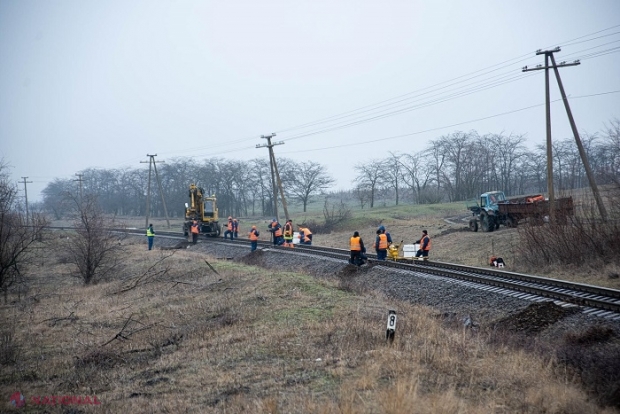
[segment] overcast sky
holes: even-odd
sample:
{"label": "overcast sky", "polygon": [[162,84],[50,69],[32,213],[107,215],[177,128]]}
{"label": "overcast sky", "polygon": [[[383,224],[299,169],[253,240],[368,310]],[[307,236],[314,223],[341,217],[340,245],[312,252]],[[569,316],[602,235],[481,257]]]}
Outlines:
{"label": "overcast sky", "polygon": [[[416,152],[425,148],[428,141],[456,131],[525,135],[531,147],[545,142],[544,71],[522,73],[520,68],[543,63],[544,57],[535,55],[536,49],[562,47],[556,61],[581,59],[581,65],[559,69],[580,132],[600,132],[610,120],[620,117],[620,0],[361,1],[188,1],[0,0],[0,156],[9,166],[16,182],[27,176],[29,200],[40,200],[40,191],[55,178],[74,178],[75,173],[88,168],[147,168],[146,154],[158,154],[158,160],[186,157],[248,160],[268,156],[266,148],[256,149],[262,134],[277,133],[276,156],[300,161],[313,160],[323,164],[341,189],[351,188],[355,165],[390,156],[389,152]],[[552,127],[555,140],[572,137],[562,102],[552,104]],[[552,77],[552,99],[559,99],[558,86]]]}

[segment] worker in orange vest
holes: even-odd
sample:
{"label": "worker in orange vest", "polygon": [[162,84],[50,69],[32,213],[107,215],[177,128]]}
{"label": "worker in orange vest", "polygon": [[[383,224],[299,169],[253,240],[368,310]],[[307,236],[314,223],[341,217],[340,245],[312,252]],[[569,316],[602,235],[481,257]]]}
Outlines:
{"label": "worker in orange vest", "polygon": [[272,233],[273,237],[273,244],[276,245],[281,245],[283,242],[282,234],[283,236],[282,226],[278,223],[277,219],[274,218],[268,227],[268,231]]}
{"label": "worker in orange vest", "polygon": [[289,247],[294,247],[293,240],[294,231],[293,228],[292,220],[288,219],[290,220],[287,220],[284,226],[283,233],[284,244],[282,245]]}
{"label": "worker in orange vest", "polygon": [[228,235],[230,235],[230,239],[233,240],[234,240],[234,228],[233,221],[232,217],[228,217],[227,229],[224,234],[224,238],[227,239]]}
{"label": "worker in orange vest", "polygon": [[350,258],[349,263],[359,266],[361,266],[366,258],[365,254],[366,250],[363,241],[359,235],[359,231],[355,231],[350,239],[350,254],[351,254]]}
{"label": "worker in orange vest", "polygon": [[300,226],[298,226],[298,231],[300,234],[300,243],[306,245],[311,245],[312,243],[312,233],[309,228]]}
{"label": "worker in orange vest", "polygon": [[198,237],[200,230],[197,220],[194,220],[192,224],[190,229],[192,236],[192,243],[195,244],[197,243]]}
{"label": "worker in orange vest", "polygon": [[428,257],[428,254],[431,248],[431,241],[429,236],[427,230],[423,230],[423,234],[420,240],[416,241],[415,243],[420,245],[419,249],[416,253],[416,257]]}
{"label": "worker in orange vest", "polygon": [[387,256],[388,240],[385,232],[381,230],[376,231],[377,236],[374,245],[377,255],[377,259],[382,261],[386,260]]}
{"label": "worker in orange vest", "polygon": [[257,230],[256,226],[253,225],[251,230],[249,233],[249,238],[251,242],[251,251],[255,251],[257,248],[257,244],[259,236],[260,235],[258,230]]}

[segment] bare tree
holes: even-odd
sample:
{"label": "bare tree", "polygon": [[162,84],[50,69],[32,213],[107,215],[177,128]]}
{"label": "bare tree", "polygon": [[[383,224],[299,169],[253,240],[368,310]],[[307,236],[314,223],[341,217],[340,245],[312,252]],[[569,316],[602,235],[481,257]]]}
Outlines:
{"label": "bare tree", "polygon": [[366,165],[356,166],[355,169],[359,174],[353,181],[358,183],[358,188],[369,191],[369,198],[370,208],[374,208],[374,203],[377,191],[384,182],[385,176],[384,171],[384,166],[382,162],[378,160],[374,160]]}
{"label": "bare tree", "polygon": [[306,212],[308,202],[312,196],[320,194],[332,184],[336,181],[326,173],[323,166],[317,162],[309,161],[295,164],[295,171],[294,180],[289,183],[288,192],[292,195],[294,199],[300,202],[303,206],[303,212]]}
{"label": "bare tree", "polygon": [[114,221],[105,217],[94,196],[87,193],[82,199],[72,198],[75,208],[74,228],[75,232],[71,234],[63,246],[70,258],[70,262],[76,266],[77,270],[76,276],[82,279],[85,284],[95,283],[117,268],[120,261],[121,250],[119,244],[119,236],[113,233]]}
{"label": "bare tree", "polygon": [[370,195],[368,190],[364,188],[365,187],[361,185],[357,185],[354,189],[353,192],[355,196],[355,198],[359,201],[360,205],[360,208],[363,210],[368,202],[370,198]]}
{"label": "bare tree", "polygon": [[385,169],[385,183],[387,184],[387,188],[394,190],[395,200],[395,205],[399,205],[400,187],[400,183],[402,176],[402,165],[400,161],[403,155],[398,155],[390,152],[390,156],[384,161]]}
{"label": "bare tree", "polygon": [[409,188],[414,199],[413,201],[420,203],[420,193],[424,190],[431,184],[432,180],[431,176],[433,172],[433,168],[424,162],[424,156],[421,152],[416,154],[404,154],[399,160],[401,167],[401,177],[403,181]]}
{"label": "bare tree", "polygon": [[26,221],[26,216],[18,210],[16,201],[17,191],[16,186],[10,182],[5,163],[0,160],[0,289],[3,293],[5,304],[7,301],[8,291],[10,287],[21,279],[24,265],[31,259],[32,245],[41,238],[41,233],[48,223],[41,214],[34,213]]}

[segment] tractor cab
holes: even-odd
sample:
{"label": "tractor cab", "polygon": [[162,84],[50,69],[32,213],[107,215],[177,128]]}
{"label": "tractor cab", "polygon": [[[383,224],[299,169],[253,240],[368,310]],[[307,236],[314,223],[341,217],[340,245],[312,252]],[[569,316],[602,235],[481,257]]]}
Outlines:
{"label": "tractor cab", "polygon": [[494,191],[492,192],[488,192],[481,194],[480,201],[480,206],[483,210],[487,211],[491,210],[498,211],[498,203],[506,201],[505,193],[501,191]]}

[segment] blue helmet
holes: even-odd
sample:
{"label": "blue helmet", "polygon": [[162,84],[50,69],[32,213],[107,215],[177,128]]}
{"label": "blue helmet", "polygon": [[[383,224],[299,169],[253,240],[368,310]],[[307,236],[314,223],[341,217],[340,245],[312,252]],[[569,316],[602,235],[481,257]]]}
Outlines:
{"label": "blue helmet", "polygon": [[382,225],[377,229],[380,231],[385,231],[385,227]]}
{"label": "blue helmet", "polygon": [[271,220],[273,221],[271,222],[277,222],[277,219],[275,218]]}

